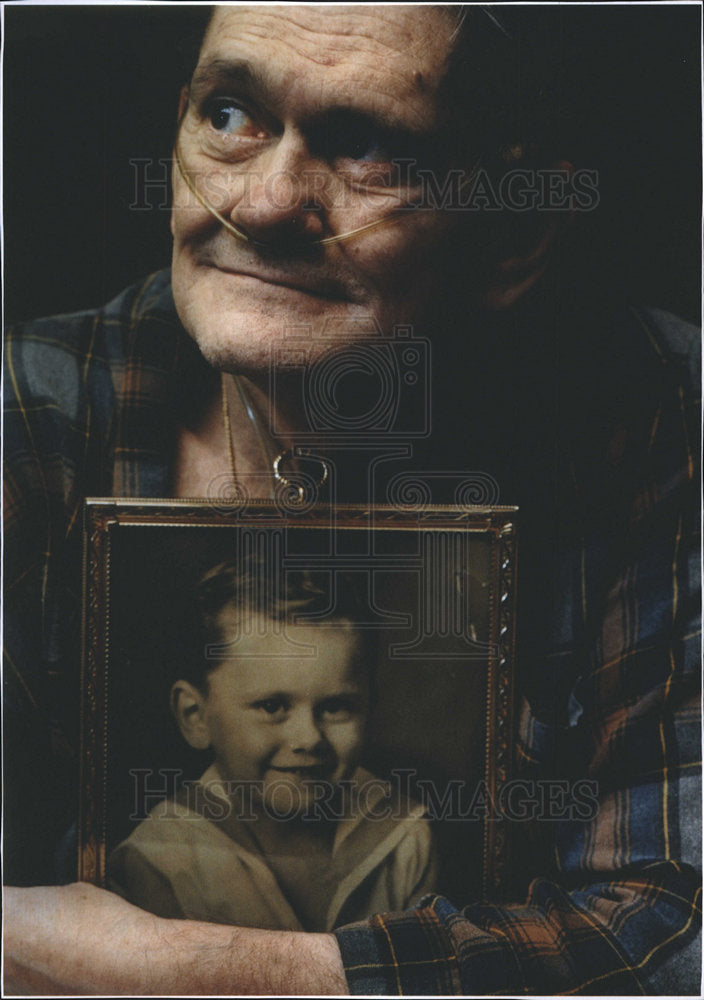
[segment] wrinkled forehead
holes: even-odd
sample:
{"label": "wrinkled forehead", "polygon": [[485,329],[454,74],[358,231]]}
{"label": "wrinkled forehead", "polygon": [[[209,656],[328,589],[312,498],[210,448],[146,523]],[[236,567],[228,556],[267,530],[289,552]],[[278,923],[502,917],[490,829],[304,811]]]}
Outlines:
{"label": "wrinkled forehead", "polygon": [[356,5],[284,6],[244,6],[216,8],[202,44],[195,80],[227,72],[228,64],[247,71],[252,78],[268,84],[284,100],[304,114],[314,113],[326,104],[398,103],[427,123],[436,113],[435,101],[446,70],[457,20],[445,7],[429,6],[360,4]]}

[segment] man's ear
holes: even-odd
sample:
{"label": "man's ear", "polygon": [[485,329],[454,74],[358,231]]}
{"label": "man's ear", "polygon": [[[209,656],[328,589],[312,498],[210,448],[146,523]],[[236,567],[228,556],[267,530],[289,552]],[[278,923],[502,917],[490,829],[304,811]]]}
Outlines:
{"label": "man's ear", "polygon": [[184,680],[177,680],[172,687],[170,697],[170,707],[185,740],[195,749],[203,750],[208,748],[211,743],[209,728],[205,716],[205,696],[193,685],[189,682]]}
{"label": "man's ear", "polygon": [[189,98],[189,88],[186,83],[181,90],[179,100],[177,124],[180,123],[186,111]]}
{"label": "man's ear", "polygon": [[[552,254],[560,238],[572,221],[575,212],[567,209],[557,212],[549,207],[538,204],[530,214],[530,218],[523,217],[530,227],[530,238],[521,240],[526,249],[505,257],[499,256],[491,269],[485,286],[484,301],[487,308],[498,311],[510,308],[539,280],[550,264]],[[565,160],[552,164],[550,171],[571,176],[574,172],[574,166]]]}

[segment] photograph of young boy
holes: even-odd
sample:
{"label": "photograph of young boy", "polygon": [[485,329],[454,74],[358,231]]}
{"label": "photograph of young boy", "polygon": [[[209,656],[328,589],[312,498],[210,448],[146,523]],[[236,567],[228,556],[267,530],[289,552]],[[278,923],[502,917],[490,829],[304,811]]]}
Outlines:
{"label": "photograph of young boy", "polygon": [[170,707],[185,741],[196,750],[211,751],[214,759],[197,782],[185,784],[178,796],[160,803],[111,854],[108,865],[110,886],[130,901],[157,914],[272,929],[322,931],[390,909],[406,908],[435,888],[436,864],[430,825],[423,808],[360,766],[373,696],[376,646],[373,632],[360,628],[360,608],[344,576],[304,571],[265,575],[251,560],[220,564],[203,575],[196,593],[200,656],[171,686]]}

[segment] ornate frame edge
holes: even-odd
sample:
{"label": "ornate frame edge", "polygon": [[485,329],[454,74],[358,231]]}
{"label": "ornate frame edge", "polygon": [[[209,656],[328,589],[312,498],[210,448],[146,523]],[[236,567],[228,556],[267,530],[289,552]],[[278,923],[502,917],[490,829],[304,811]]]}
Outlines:
{"label": "ornate frame edge", "polygon": [[496,654],[491,663],[488,682],[487,727],[487,744],[491,743],[495,752],[493,772],[489,765],[491,758],[487,748],[486,763],[487,804],[486,808],[482,891],[484,899],[501,900],[507,896],[511,883],[511,849],[510,824],[496,804],[501,802],[503,789],[511,777],[514,758],[514,676],[517,551],[517,533],[515,523],[508,518],[495,532],[494,571],[496,605],[492,610],[492,632],[496,639]]}
{"label": "ornate frame edge", "polygon": [[83,592],[80,721],[80,743],[78,825],[78,880],[105,885],[106,766],[107,744],[107,661],[109,646],[109,617],[110,529],[117,521],[104,506],[85,505],[84,512],[83,537]]}

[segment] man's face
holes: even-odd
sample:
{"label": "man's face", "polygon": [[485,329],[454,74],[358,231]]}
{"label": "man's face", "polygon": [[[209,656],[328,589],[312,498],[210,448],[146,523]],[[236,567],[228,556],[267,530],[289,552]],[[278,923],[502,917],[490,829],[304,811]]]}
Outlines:
{"label": "man's face", "polygon": [[[253,375],[267,371],[272,347],[281,345],[286,327],[309,328],[312,338],[309,361],[341,334],[341,346],[392,330],[395,324],[417,323],[429,308],[442,268],[436,249],[450,222],[437,211],[396,212],[417,192],[413,179],[390,164],[393,159],[427,162],[445,118],[438,96],[454,22],[441,8],[377,6],[218,8],[206,34],[180,129],[179,150],[186,171],[210,204],[252,240],[239,241],[194,197],[176,168],[174,172],[173,285],[178,315],[212,365]],[[347,240],[322,246],[317,242],[389,217],[394,220]]]}
{"label": "man's face", "polygon": [[[335,785],[352,774],[362,752],[368,707],[368,666],[362,662],[362,644],[353,626],[340,622],[338,627],[288,626],[284,633],[273,633],[273,623],[260,615],[253,615],[251,634],[237,638],[236,653],[208,675],[208,689],[204,704],[204,717],[220,777],[227,782],[253,781],[262,784],[254,789],[274,815],[297,813],[314,801],[317,784]],[[220,615],[223,636],[239,632],[237,613],[226,610]]]}

